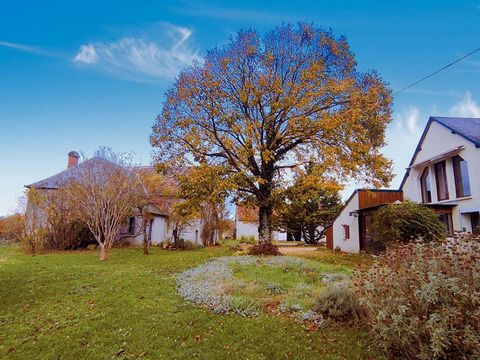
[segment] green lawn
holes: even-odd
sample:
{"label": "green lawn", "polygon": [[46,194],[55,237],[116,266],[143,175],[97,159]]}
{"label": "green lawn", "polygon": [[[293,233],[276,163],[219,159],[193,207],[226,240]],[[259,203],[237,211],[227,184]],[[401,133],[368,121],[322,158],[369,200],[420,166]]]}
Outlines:
{"label": "green lawn", "polygon": [[153,248],[151,256],[143,256],[140,249],[113,249],[107,262],[100,262],[96,251],[46,254],[32,257],[22,254],[14,246],[0,246],[0,358],[25,359],[187,359],[195,358],[210,359],[230,358],[253,359],[315,358],[330,359],[352,359],[377,358],[378,354],[368,340],[366,332],[358,329],[338,328],[312,332],[304,329],[301,324],[287,319],[263,315],[253,319],[230,315],[216,315],[209,310],[189,304],[177,295],[175,287],[175,274],[204,262],[213,257],[229,255],[233,253],[225,247],[175,253]]}

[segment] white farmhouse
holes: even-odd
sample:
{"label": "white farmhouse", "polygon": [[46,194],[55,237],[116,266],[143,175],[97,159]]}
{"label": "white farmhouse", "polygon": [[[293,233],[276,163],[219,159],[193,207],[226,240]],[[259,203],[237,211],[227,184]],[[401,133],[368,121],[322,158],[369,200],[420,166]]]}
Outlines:
{"label": "white farmhouse", "polygon": [[[82,172],[87,170],[102,171],[102,163],[109,161],[99,157],[94,157],[79,163],[79,154],[75,151],[71,151],[68,155],[67,169],[47,178],[25,186],[27,188],[34,188],[41,192],[45,193],[57,190],[69,182],[78,178],[82,175]],[[148,244],[156,245],[173,240],[173,227],[169,218],[169,215],[173,202],[180,200],[176,198],[158,196],[148,205],[147,210],[150,219],[146,228]],[[118,236],[119,241],[133,245],[142,245],[144,238],[142,228],[143,217],[139,215],[131,217],[123,226]],[[201,234],[203,223],[201,219],[196,219],[181,233],[181,238],[199,244],[203,244]],[[138,172],[154,171],[153,167],[139,167]],[[27,212],[31,209],[27,203]]]}

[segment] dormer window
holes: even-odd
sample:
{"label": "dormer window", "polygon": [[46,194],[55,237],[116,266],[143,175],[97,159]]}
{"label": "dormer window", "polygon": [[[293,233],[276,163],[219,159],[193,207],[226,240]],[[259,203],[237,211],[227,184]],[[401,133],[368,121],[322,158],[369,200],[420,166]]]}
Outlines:
{"label": "dormer window", "polygon": [[470,196],[471,194],[470,184],[469,181],[468,166],[467,162],[461,157],[457,155],[452,158],[454,172],[456,193],[457,198],[461,197]]}
{"label": "dormer window", "polygon": [[423,172],[420,179],[421,183],[422,201],[424,203],[431,203],[432,200],[431,195],[431,189],[429,171],[428,167],[426,167]]}
{"label": "dormer window", "polygon": [[442,161],[437,163],[434,166],[436,183],[437,187],[437,195],[438,201],[446,200],[449,199],[448,187],[446,171],[446,161]]}

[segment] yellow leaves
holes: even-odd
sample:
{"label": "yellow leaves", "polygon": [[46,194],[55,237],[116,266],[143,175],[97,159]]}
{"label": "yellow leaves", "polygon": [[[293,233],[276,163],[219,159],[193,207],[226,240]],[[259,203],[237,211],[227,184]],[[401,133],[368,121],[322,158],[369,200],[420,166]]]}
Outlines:
{"label": "yellow leaves", "polygon": [[[375,151],[384,143],[385,129],[390,119],[391,95],[376,73],[364,74],[355,71],[355,59],[343,37],[336,38],[330,33],[306,24],[296,26],[282,26],[261,40],[254,31],[239,32],[226,46],[209,53],[204,64],[184,71],[167,98],[163,114],[157,123],[151,142],[158,150],[158,157],[163,160],[172,157],[186,161],[206,161],[213,159],[228,165],[230,171],[237,175],[235,181],[255,192],[254,185],[273,180],[259,177],[255,167],[269,165],[277,160],[277,154],[288,144],[295,144],[280,156],[281,160],[289,159],[299,164],[314,153],[317,162],[328,165],[338,175],[359,176],[365,172],[370,177],[386,178],[385,163]],[[265,39],[273,43],[262,43]],[[252,166],[252,158],[257,164]]]}
{"label": "yellow leaves", "polygon": [[273,53],[269,52],[267,52],[265,56],[265,61],[268,63],[272,63],[275,59],[275,57]]}
{"label": "yellow leaves", "polygon": [[251,45],[248,45],[246,49],[246,55],[249,56],[255,56],[257,53],[257,48]]}
{"label": "yellow leaves", "polygon": [[266,164],[268,164],[274,160],[274,152],[270,150],[266,149],[261,152],[262,161]]}
{"label": "yellow leaves", "polygon": [[267,182],[268,181],[263,178],[258,176],[257,178],[256,176],[256,181],[259,185],[263,185],[267,183]]}
{"label": "yellow leaves", "polygon": [[222,68],[224,71],[227,70],[227,69],[231,62],[231,59],[225,57],[223,58],[222,58],[220,63]]}

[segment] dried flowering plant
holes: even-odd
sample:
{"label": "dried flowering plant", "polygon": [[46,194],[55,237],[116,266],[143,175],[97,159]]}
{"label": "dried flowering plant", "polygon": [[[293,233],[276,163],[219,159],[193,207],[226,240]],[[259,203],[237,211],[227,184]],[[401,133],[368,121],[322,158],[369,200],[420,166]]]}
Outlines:
{"label": "dried flowering plant", "polygon": [[365,312],[365,317],[380,345],[392,357],[429,359],[446,358],[480,358],[480,238],[467,234],[457,234],[455,238],[436,243],[416,242],[394,247],[379,257],[372,268],[354,274],[354,285],[359,302]]}

